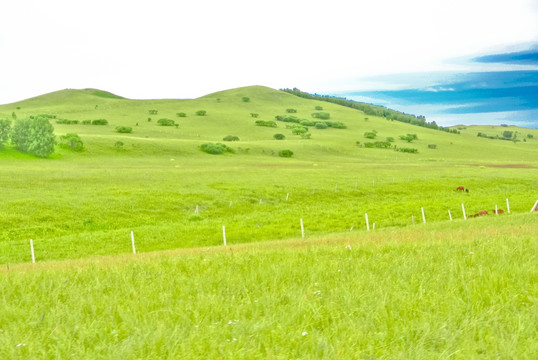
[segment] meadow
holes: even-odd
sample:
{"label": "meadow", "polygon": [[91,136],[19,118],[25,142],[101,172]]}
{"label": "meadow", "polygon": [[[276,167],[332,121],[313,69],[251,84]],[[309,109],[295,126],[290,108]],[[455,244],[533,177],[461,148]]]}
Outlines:
{"label": "meadow", "polygon": [[[192,100],[128,100],[99,90],[64,90],[0,107],[0,118],[21,118],[49,113],[57,136],[76,132],[84,142],[84,152],[58,147],[50,158],[42,159],[19,153],[8,144],[0,153],[0,295],[0,357],[5,358],[307,358],[504,358],[531,359],[536,352],[536,241],[538,230],[536,213],[528,213],[538,197],[538,130],[495,126],[457,126],[460,135],[406,124],[321,101],[309,100],[264,87],[249,87],[220,92]],[[310,120],[316,111],[329,112],[331,121],[344,123],[346,129],[309,127],[310,138],[293,135],[287,123],[275,120],[276,115],[291,115]],[[392,146],[417,148],[417,154],[363,146],[368,141],[382,141],[393,137]],[[224,143],[234,151],[215,156],[201,151],[202,143]],[[517,142],[480,137],[476,134],[500,135],[511,130]],[[468,216],[486,209],[491,215],[463,220],[462,203]],[[82,125],[84,120],[107,119],[108,125]],[[33,240],[37,264],[31,264],[29,239]],[[179,126],[158,126],[159,119],[172,119]],[[275,121],[276,127],[256,126],[256,120]],[[137,255],[132,254],[130,231],[134,232]],[[278,157],[281,150],[292,150],[292,158]],[[118,127],[132,127],[132,133],[116,133]],[[405,134],[416,134],[416,141],[401,140]],[[77,124],[56,123],[58,119],[77,120]],[[237,136],[240,141],[224,142],[227,135]],[[505,213],[491,216],[495,205]],[[304,223],[305,239],[301,239],[300,219]],[[274,140],[275,133],[285,134],[285,140]],[[222,226],[229,246],[223,247]],[[375,129],[375,140],[364,137]],[[460,185],[469,189],[468,193],[455,190]]]}

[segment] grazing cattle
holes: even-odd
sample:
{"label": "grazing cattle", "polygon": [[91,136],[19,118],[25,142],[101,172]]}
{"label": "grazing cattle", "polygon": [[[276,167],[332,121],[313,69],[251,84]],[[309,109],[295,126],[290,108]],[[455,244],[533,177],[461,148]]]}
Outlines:
{"label": "grazing cattle", "polygon": [[494,213],[498,214],[502,214],[504,212],[503,209],[498,209],[496,210],[492,210],[493,213],[496,214]]}
{"label": "grazing cattle", "polygon": [[468,194],[469,191],[468,187],[467,189],[466,187],[465,192],[467,192]]}
{"label": "grazing cattle", "polygon": [[482,210],[475,214],[470,216],[471,217],[476,217],[488,215],[488,212],[486,210]]}
{"label": "grazing cattle", "polygon": [[456,191],[464,191],[465,189],[465,187],[463,186],[458,186],[456,189]]}

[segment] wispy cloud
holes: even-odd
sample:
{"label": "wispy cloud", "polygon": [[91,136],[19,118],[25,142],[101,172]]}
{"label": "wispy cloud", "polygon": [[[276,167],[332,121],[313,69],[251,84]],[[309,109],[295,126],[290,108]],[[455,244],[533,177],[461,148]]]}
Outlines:
{"label": "wispy cloud", "polygon": [[505,64],[526,65],[538,65],[538,46],[534,46],[533,48],[528,50],[516,52],[488,55],[473,58],[472,61],[480,63],[501,63]]}

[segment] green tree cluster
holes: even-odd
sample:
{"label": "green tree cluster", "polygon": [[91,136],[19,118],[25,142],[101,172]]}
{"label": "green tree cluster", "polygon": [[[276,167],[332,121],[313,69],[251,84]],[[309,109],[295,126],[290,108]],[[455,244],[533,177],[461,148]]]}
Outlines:
{"label": "green tree cluster", "polygon": [[38,116],[38,117],[17,120],[10,132],[10,136],[11,142],[17,150],[24,153],[28,153],[43,158],[50,156],[54,151],[55,142],[54,129],[48,118]]}

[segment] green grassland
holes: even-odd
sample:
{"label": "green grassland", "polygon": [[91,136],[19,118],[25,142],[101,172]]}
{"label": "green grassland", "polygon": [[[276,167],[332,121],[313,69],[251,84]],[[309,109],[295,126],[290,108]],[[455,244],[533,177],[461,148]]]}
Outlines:
{"label": "green grassland", "polygon": [[537,351],[536,338],[537,250],[535,217],[531,213],[501,218],[494,222],[484,218],[473,221],[448,222],[394,230],[384,229],[371,233],[359,232],[297,240],[130,255],[81,260],[14,265],[0,269],[0,357],[7,359],[91,358],[105,359],[392,359],[534,359]]}
{"label": "green grassland", "polygon": [[[379,228],[405,226],[422,221],[421,208],[425,210],[428,222],[447,221],[449,209],[456,220],[463,217],[461,203],[465,205],[468,216],[484,209],[491,211],[496,204],[505,210],[508,197],[512,212],[528,212],[537,198],[538,130],[517,129],[521,143],[476,137],[478,131],[487,132],[481,127],[461,127],[461,134],[452,134],[365,115],[360,111],[329,103],[303,99],[284,92],[262,87],[247,87],[217,93],[192,100],[130,100],[97,90],[65,90],[0,107],[0,117],[9,118],[14,111],[18,118],[45,113],[56,115],[58,119],[80,120],[108,119],[107,126],[54,124],[56,134],[78,133],[84,142],[85,149],[81,154],[60,148],[48,159],[39,159],[7,149],[0,152],[2,200],[0,207],[0,263],[28,262],[28,240],[34,239],[38,260],[54,260],[130,252],[130,231],[134,231],[140,252],[177,248],[218,245],[222,243],[221,227],[226,226],[229,243],[240,243],[300,236],[300,218],[304,220],[306,236],[351,230],[364,231],[366,227],[364,213]],[[297,117],[311,120],[317,105],[330,114],[330,120],[345,123],[346,129],[310,129],[311,140],[292,135],[283,122],[277,121],[277,128],[255,126],[255,120],[274,120],[276,115],[286,115],[286,109],[295,108]],[[418,154],[357,147],[356,142],[384,140],[393,136],[395,146],[418,148]],[[236,152],[213,156],[200,151],[200,145],[207,142],[221,142],[226,135],[237,135],[241,141],[226,143]],[[169,118],[179,123],[178,128],[156,125],[159,118]],[[281,158],[276,154],[285,148],[295,152],[293,158]],[[408,143],[398,137],[409,133],[417,134],[418,140]],[[132,134],[115,133],[115,126],[131,126]],[[375,140],[365,139],[364,133],[373,130],[379,132]],[[470,188],[470,193],[459,193],[454,190],[459,184]],[[490,134],[501,134],[507,127],[488,128]],[[273,139],[274,133],[283,133],[287,139],[279,141]],[[205,117],[194,115],[200,109],[208,111]],[[121,150],[113,145],[118,141],[125,143]],[[177,112],[185,112],[187,117],[176,117]],[[158,110],[157,115],[149,115],[148,110]],[[434,143],[437,149],[427,148]]]}
{"label": "green grassland", "polygon": [[[50,114],[57,136],[76,132],[85,144],[83,153],[59,147],[48,160],[17,152],[9,145],[0,152],[0,359],[107,358],[339,359],[533,359],[536,353],[536,240],[538,236],[538,213],[528,213],[538,197],[538,131],[514,127],[458,126],[459,135],[389,120],[331,103],[297,97],[285,92],[258,86],[224,91],[191,100],[131,100],[99,90],[64,90],[0,107],[0,120]],[[292,115],[312,121],[317,106],[347,128],[310,129],[310,140],[294,134],[276,115]],[[213,155],[200,151],[201,144],[221,142],[230,134],[241,140],[225,143],[235,152]],[[395,146],[415,148],[417,153],[361,147],[365,142],[382,141],[393,136]],[[506,211],[502,214],[463,220],[462,203],[468,215],[498,207]],[[502,137],[503,131],[513,131],[518,142],[478,137],[478,133]],[[82,125],[83,120],[108,119],[108,126]],[[276,121],[277,128],[255,126],[255,120]],[[160,118],[173,119],[179,126],[157,126]],[[31,264],[29,240],[33,239],[37,264]],[[278,152],[289,148],[295,154],[290,158],[278,157]],[[79,120],[77,125],[56,124],[56,119]],[[130,134],[116,133],[116,126],[133,127]],[[399,137],[415,133],[418,139],[409,143]],[[134,232],[137,254],[132,254],[130,231]],[[376,139],[366,139],[363,133],[377,130]],[[226,226],[227,247],[223,247],[222,226]],[[285,141],[272,139],[277,132],[286,135]],[[305,239],[301,239],[300,219],[304,222]],[[471,190],[467,193],[455,191],[461,185]],[[206,116],[196,116],[197,110],[206,110]],[[370,231],[366,230],[365,212],[369,219]],[[423,225],[421,207],[428,222]]]}

